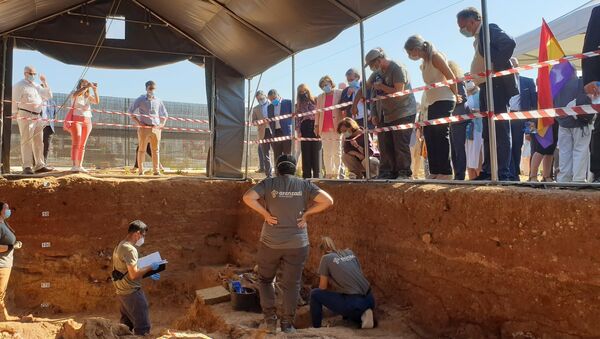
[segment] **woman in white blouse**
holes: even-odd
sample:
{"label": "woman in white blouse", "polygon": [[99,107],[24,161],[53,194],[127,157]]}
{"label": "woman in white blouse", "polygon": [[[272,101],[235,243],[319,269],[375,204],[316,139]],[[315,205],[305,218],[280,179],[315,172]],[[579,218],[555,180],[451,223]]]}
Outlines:
{"label": "woman in white blouse", "polygon": [[[65,126],[71,134],[72,140],[71,157],[73,164],[71,171],[82,172],[88,172],[82,166],[85,151],[85,147],[92,128],[91,117],[92,119],[91,104],[97,105],[100,102],[96,83],[91,83],[85,79],[81,79],[78,84],[77,89],[73,94],[71,98],[72,111],[73,113],[72,118],[69,122],[65,122]],[[90,91],[92,88],[93,94]]]}

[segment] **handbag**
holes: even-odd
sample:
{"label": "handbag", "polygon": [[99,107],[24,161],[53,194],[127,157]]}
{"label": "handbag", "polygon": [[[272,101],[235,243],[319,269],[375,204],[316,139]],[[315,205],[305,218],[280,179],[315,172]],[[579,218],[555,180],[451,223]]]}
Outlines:
{"label": "handbag", "polygon": [[63,123],[63,130],[67,132],[70,132],[72,126],[74,113],[75,100],[74,100],[72,105],[65,117],[65,119]]}

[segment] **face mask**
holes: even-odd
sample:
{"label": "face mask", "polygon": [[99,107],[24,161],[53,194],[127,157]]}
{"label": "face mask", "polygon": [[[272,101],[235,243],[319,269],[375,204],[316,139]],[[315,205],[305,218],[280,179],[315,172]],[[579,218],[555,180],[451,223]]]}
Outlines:
{"label": "face mask", "polygon": [[332,85],[327,84],[329,85],[326,85],[322,88],[323,90],[326,94],[330,93],[332,89],[331,86]]}
{"label": "face mask", "polygon": [[309,99],[308,98],[308,94],[306,93],[301,93],[300,95],[300,99],[305,100]]}
{"label": "face mask", "polygon": [[34,82],[36,78],[36,76],[31,74],[27,74],[26,76],[26,80],[31,81],[29,82]]}
{"label": "face mask", "polygon": [[358,80],[354,80],[349,83],[349,87],[356,88],[360,88],[360,85]]}
{"label": "face mask", "polygon": [[466,27],[464,27],[460,29],[460,33],[464,36],[468,38],[472,37],[475,35],[469,31],[468,31]]}
{"label": "face mask", "polygon": [[144,244],[145,238],[146,237],[142,237],[137,241],[136,241],[135,245],[136,247],[140,247]]}
{"label": "face mask", "polygon": [[349,131],[347,131],[343,133],[344,137],[346,138],[350,138],[352,135],[353,134]]}
{"label": "face mask", "polygon": [[417,55],[410,55],[409,53],[409,58],[414,61],[417,61],[421,58]]}
{"label": "face mask", "polygon": [[374,66],[369,66],[370,70],[373,72],[378,72],[379,70],[379,68]]}
{"label": "face mask", "polygon": [[261,98],[260,97],[259,102],[261,105],[265,105],[267,102],[266,98]]}
{"label": "face mask", "polygon": [[10,209],[6,209],[4,215],[4,219],[8,219],[11,216],[12,212]]}
{"label": "face mask", "polygon": [[277,98],[273,100],[272,103],[274,106],[278,106],[280,104],[280,100],[281,99]]}
{"label": "face mask", "polygon": [[147,94],[149,97],[153,97],[154,95],[154,90],[147,90]]}

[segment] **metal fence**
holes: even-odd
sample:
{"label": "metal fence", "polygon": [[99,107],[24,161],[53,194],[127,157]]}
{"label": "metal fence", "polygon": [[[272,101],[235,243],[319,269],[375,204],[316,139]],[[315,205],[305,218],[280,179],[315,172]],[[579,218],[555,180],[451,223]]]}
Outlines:
{"label": "metal fence", "polygon": [[[133,167],[135,160],[136,148],[138,143],[136,128],[129,128],[94,125],[86,147],[84,166],[90,168],[103,169],[125,167]],[[166,168],[177,170],[202,170],[206,168],[206,162],[209,146],[209,133],[163,131],[161,146],[161,164]],[[71,167],[70,155],[71,141],[70,135],[62,129],[62,125],[57,123],[50,148],[48,163],[53,166],[63,167]],[[208,108],[206,104],[174,102],[164,101],[165,105],[171,117],[177,117],[208,120]],[[107,97],[102,96],[99,104],[93,109],[126,112],[135,98]],[[125,115],[110,114],[99,112],[94,112],[92,122],[113,123],[127,125],[133,125],[131,118]],[[13,120],[11,146],[12,144],[11,161],[12,166],[19,166],[22,161],[19,145],[20,141],[19,130],[16,121]],[[54,100],[57,106],[63,106],[57,113],[57,119],[63,119],[68,111],[70,103],[67,99],[67,94],[61,93],[54,93]],[[209,129],[208,124],[204,124],[169,120],[166,127],[180,127]],[[150,157],[146,157],[146,161],[150,163]]]}

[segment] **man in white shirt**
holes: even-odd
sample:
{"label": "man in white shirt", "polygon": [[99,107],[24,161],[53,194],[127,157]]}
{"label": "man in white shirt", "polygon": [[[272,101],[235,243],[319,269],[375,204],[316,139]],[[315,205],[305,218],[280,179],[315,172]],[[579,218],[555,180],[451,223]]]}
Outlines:
{"label": "man in white shirt", "polygon": [[[46,166],[44,155],[43,130],[45,126],[44,122],[40,120],[42,112],[44,100],[48,100],[52,98],[52,92],[46,81],[45,75],[40,75],[41,84],[37,84],[35,81],[37,74],[35,68],[31,66],[26,66],[24,70],[24,79],[15,84],[12,91],[13,95],[12,114],[18,117],[18,123],[20,135],[20,142],[23,167],[23,173],[28,174],[49,172],[54,169]],[[35,168],[33,163],[35,160]]]}

